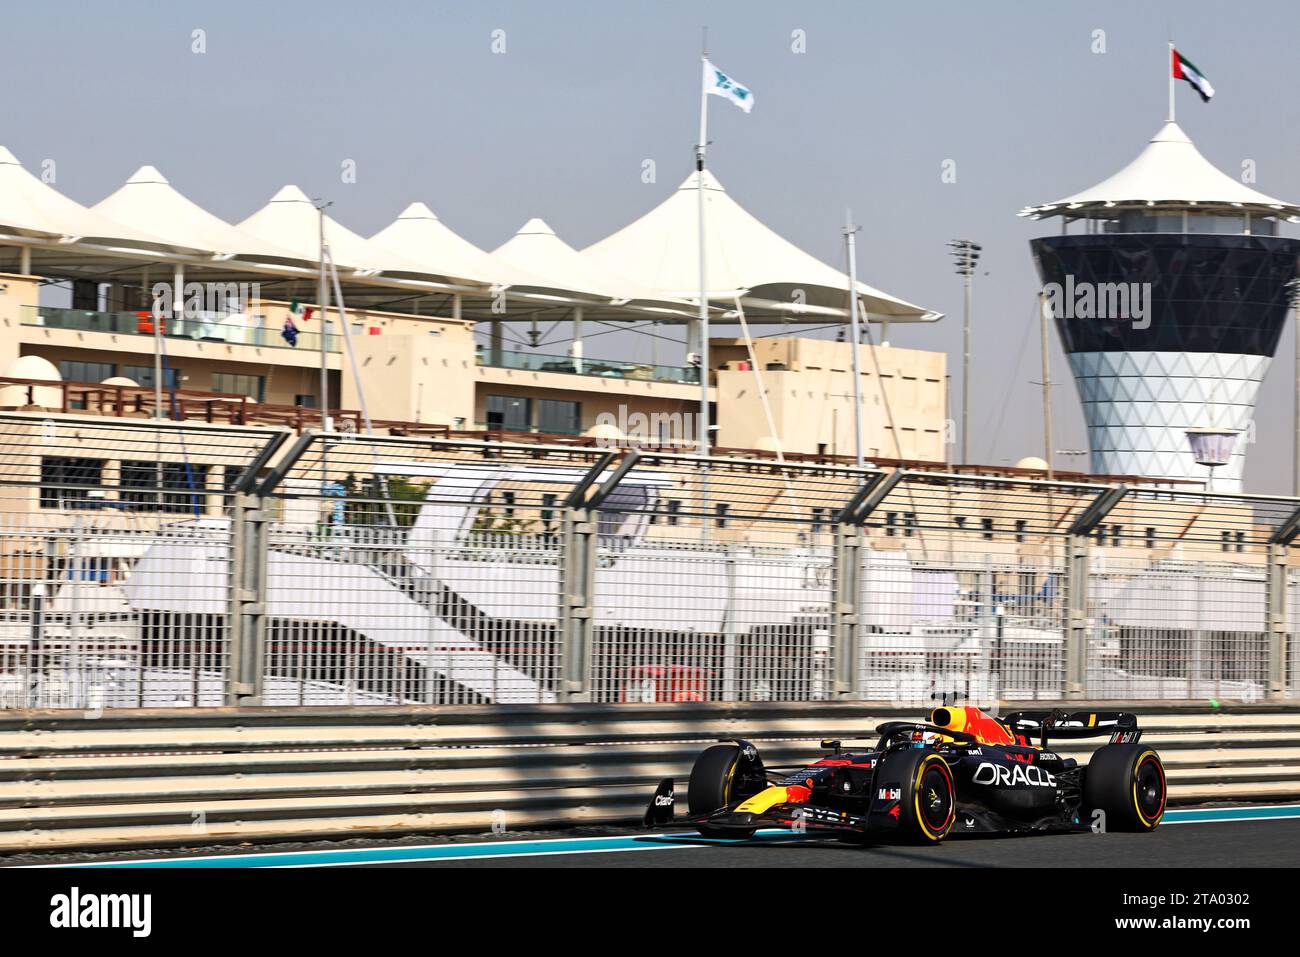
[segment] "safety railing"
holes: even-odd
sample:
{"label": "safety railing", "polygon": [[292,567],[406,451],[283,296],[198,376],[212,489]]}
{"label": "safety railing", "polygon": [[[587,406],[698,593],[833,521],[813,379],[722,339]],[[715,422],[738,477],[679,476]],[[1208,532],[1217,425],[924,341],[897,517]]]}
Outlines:
{"label": "safety railing", "polygon": [[[512,832],[553,825],[639,822],[655,786],[665,777],[674,779],[679,806],[687,806],[691,766],[700,751],[721,738],[743,737],[757,745],[768,767],[796,767],[819,755],[822,739],[871,740],[879,722],[917,719],[922,708],[831,701],[804,703],[565,704],[491,709],[478,707],[162,709],[100,713],[93,722],[54,711],[0,715],[0,853],[144,847],[245,845],[250,842],[462,831]],[[1111,702],[1106,707],[1138,711],[1144,743],[1159,749],[1168,780],[1170,806],[1293,802],[1300,798],[1300,715],[1292,708],[1262,706],[1218,708]],[[1107,738],[1052,742],[1052,751],[1084,763]]]}
{"label": "safety railing", "polygon": [[0,708],[96,709],[215,705],[323,706],[706,702],[920,701],[947,691],[973,700],[1140,699],[1276,700],[1297,695],[1300,565],[1290,553],[1300,522],[1300,500],[984,475],[972,476],[577,446],[315,432],[212,424],[0,413]]}

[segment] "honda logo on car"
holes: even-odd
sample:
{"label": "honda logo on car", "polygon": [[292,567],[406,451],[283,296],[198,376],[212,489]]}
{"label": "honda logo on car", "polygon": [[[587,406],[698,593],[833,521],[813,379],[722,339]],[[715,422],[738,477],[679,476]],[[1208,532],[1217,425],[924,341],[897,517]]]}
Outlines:
{"label": "honda logo on car", "polygon": [[1043,787],[1055,787],[1056,783],[1053,776],[1038,765],[1024,765],[1019,763],[1009,766],[984,762],[979,765],[972,779],[973,783],[983,785],[1015,786],[1020,785]]}

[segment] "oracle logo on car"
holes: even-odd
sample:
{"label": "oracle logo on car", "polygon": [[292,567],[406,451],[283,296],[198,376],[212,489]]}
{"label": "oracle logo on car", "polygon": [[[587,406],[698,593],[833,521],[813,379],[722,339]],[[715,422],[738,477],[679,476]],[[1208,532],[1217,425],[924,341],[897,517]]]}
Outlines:
{"label": "oracle logo on car", "polygon": [[1001,765],[984,762],[979,765],[972,778],[973,783],[982,785],[1012,787],[1019,785],[1042,787],[1055,787],[1056,783],[1053,776],[1038,765],[1023,765],[1018,763],[1011,766]]}

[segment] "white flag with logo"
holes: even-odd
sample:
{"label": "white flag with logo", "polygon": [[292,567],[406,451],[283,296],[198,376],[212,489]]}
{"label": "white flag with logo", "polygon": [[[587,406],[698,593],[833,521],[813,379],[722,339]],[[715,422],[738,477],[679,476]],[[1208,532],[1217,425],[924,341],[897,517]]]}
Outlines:
{"label": "white flag with logo", "polygon": [[709,61],[705,60],[703,65],[704,71],[704,88],[707,93],[721,96],[728,99],[747,113],[751,111],[753,104],[753,98],[751,90],[712,65]]}

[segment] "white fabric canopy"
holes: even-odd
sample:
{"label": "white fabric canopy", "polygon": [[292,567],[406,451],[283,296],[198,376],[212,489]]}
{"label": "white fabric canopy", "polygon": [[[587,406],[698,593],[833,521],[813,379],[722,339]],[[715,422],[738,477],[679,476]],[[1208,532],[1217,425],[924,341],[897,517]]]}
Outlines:
{"label": "white fabric canopy", "polygon": [[[319,261],[320,229],[319,213],[312,202],[301,189],[293,185],[287,185],[277,192],[265,206],[238,224],[238,229],[271,244],[288,250],[304,260]],[[414,273],[424,272],[419,265],[407,261],[398,253],[371,244],[327,215],[324,226],[325,238],[338,269],[351,269],[371,272],[394,271]]]}
{"label": "white fabric canopy", "polygon": [[389,226],[369,237],[370,244],[390,251],[408,261],[420,266],[425,274],[489,285],[538,284],[539,279],[499,260],[466,240],[442,223],[424,202],[411,203]]}
{"label": "white fabric canopy", "polygon": [[644,287],[623,275],[614,266],[598,265],[559,238],[547,223],[538,217],[527,221],[513,237],[493,252],[493,256],[509,264],[544,278],[545,286],[535,287],[541,290],[569,291],[610,301],[657,305],[686,312],[690,306],[681,300]]}
{"label": "white fabric canopy", "polygon": [[[807,305],[847,311],[848,276],[801,250],[756,219],[728,195],[712,173],[704,171],[708,299],[730,303],[739,297],[784,311],[797,321],[796,290],[804,290]],[[693,172],[669,198],[634,222],[581,252],[596,268],[620,272],[636,282],[671,298],[699,299],[697,175]],[[859,282],[857,292],[870,315],[900,321],[938,319],[938,314]]]}
{"label": "white fabric canopy", "polygon": [[1263,194],[1215,168],[1197,149],[1185,132],[1175,122],[1167,121],[1137,157],[1117,173],[1090,188],[1051,203],[1025,208],[1020,214],[1036,216],[1066,214],[1078,209],[1126,205],[1166,204],[1239,207],[1283,217],[1300,214],[1300,207]]}
{"label": "white fabric canopy", "polygon": [[26,235],[84,240],[134,247],[141,246],[167,249],[186,244],[174,244],[162,238],[113,220],[99,212],[87,208],[68,198],[25,169],[7,148],[0,146],[0,227]]}
{"label": "white fabric canopy", "polygon": [[159,170],[152,166],[143,166],[120,188],[93,207],[95,211],[127,225],[157,232],[176,245],[208,251],[221,256],[233,256],[243,260],[281,262],[301,262],[306,258],[242,231],[200,207],[173,188]]}

